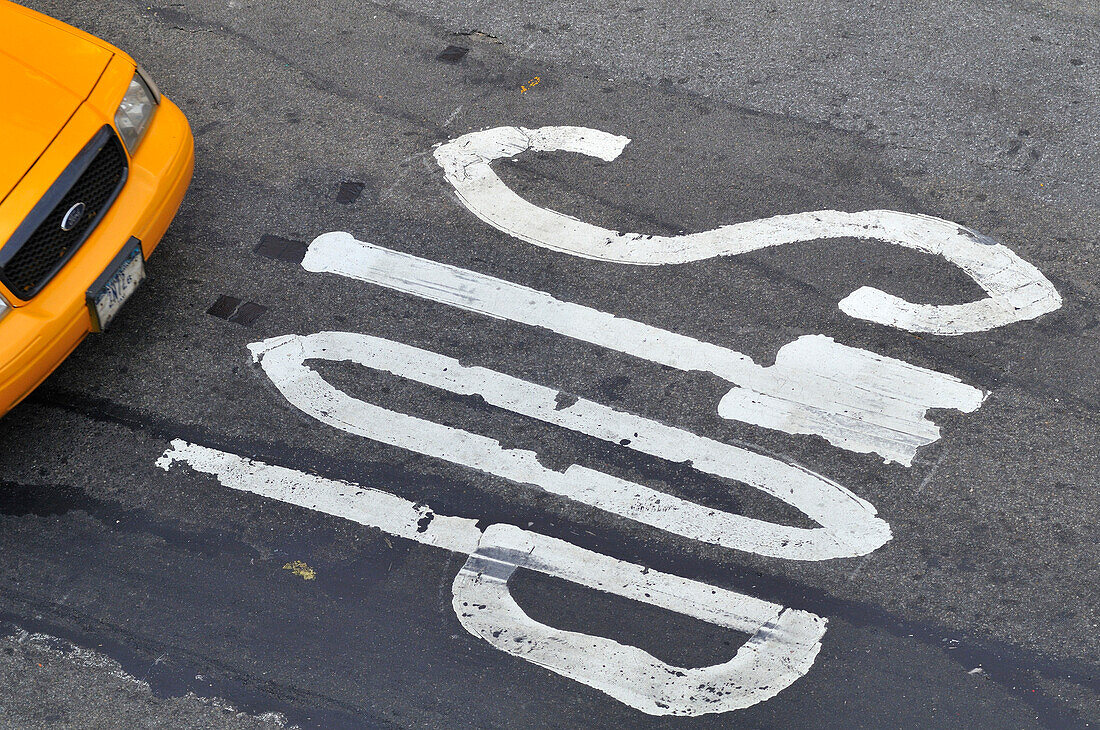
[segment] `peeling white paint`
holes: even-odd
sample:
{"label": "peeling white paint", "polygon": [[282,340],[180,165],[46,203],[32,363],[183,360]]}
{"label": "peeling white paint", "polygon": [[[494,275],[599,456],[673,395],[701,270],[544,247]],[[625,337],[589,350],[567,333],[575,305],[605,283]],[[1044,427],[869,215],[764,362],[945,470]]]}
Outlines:
{"label": "peeling white paint", "polygon": [[[482,535],[472,520],[434,514],[429,508],[378,490],[250,460],[236,455],[176,440],[156,463],[167,472],[174,463],[186,463],[194,470],[215,476],[224,486],[260,495],[384,530],[391,535],[470,555],[453,584],[453,607],[463,627],[498,649],[599,690],[629,706],[649,714],[696,716],[745,708],[771,698],[809,671],[819,651],[827,622],[813,613],[788,608],[754,597],[628,563],[551,538],[507,525],[490,525]],[[519,567],[751,635],[728,662],[705,667],[683,668],[670,665],[638,648],[595,635],[561,630],[532,620],[512,597],[507,581]]]}
{"label": "peeling white paint", "polygon": [[[891,536],[888,524],[876,516],[874,507],[838,484],[804,468],[583,399],[566,406],[559,401],[559,391],[484,368],[463,366],[457,359],[378,337],[346,332],[323,332],[311,335],[276,337],[248,346],[272,382],[293,405],[322,422],[350,433],[546,490],[638,522],[704,542],[770,556],[802,560],[820,560],[863,555],[883,545]],[[700,472],[746,484],[797,508],[822,527],[804,528],[768,522],[707,507],[576,464],[561,472],[543,466],[533,451],[505,448],[495,439],[400,413],[354,398],[333,387],[305,363],[314,360],[355,363],[458,394],[481,396],[488,404],[670,461],[688,463]]]}
{"label": "peeling white paint", "polygon": [[[453,583],[453,606],[464,627],[497,648],[595,688],[628,705],[652,715],[698,715],[742,709],[771,698],[809,671],[820,649],[827,622],[819,616],[646,569],[508,525],[493,525],[487,529],[478,550],[468,560]],[[695,668],[674,667],[638,648],[595,635],[558,629],[532,620],[512,598],[506,582],[517,568],[529,569],[751,634],[750,638],[727,663]]]}
{"label": "peeling white paint", "polygon": [[587,258],[638,265],[676,264],[741,253],[794,242],[846,238],[880,241],[943,257],[963,270],[989,295],[985,299],[952,306],[912,303],[873,287],[862,287],[839,302],[840,309],[853,317],[914,332],[954,335],[984,331],[1018,321],[1032,319],[1061,307],[1061,296],[1039,270],[1001,243],[957,224],[934,217],[887,210],[872,210],[852,213],[833,210],[814,211],[743,222],[693,234],[664,236],[613,231],[530,203],[511,190],[491,169],[490,162],[530,151],[563,151],[589,155],[608,161],[615,160],[630,139],[585,127],[557,126],[534,129],[506,126],[466,134],[441,145],[433,153],[461,202],[480,219],[509,235],[539,246]]}
{"label": "peeling white paint", "polygon": [[356,239],[348,233],[334,232],[317,237],[310,245],[301,266],[310,271],[334,273],[489,316],[540,327],[566,336],[685,371],[709,372],[735,385],[717,407],[721,416],[789,433],[820,435],[836,446],[858,453],[877,453],[889,461],[910,465],[917,449],[940,438],[940,428],[925,418],[928,408],[952,408],[968,413],[980,407],[985,393],[947,375],[836,342],[824,336],[805,336],[781,348],[772,367],[762,367],[744,354],[717,345],[554,298],[550,294],[479,273],[402,253]]}
{"label": "peeling white paint", "polygon": [[435,516],[425,505],[417,505],[383,491],[317,476],[292,469],[267,464],[176,439],[155,464],[167,472],[175,462],[186,463],[197,471],[217,476],[222,485],[239,491],[250,492],[383,530],[389,534],[460,553],[469,553],[475,550],[481,536],[475,520],[453,517]]}

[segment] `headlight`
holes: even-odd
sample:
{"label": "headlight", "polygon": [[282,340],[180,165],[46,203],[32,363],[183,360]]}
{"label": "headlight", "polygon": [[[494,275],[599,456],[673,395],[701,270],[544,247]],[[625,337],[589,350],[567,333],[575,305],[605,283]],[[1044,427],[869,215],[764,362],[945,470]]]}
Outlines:
{"label": "headlight", "polygon": [[140,67],[135,74],[124,97],[117,110],[114,118],[117,129],[130,154],[134,154],[144,135],[154,114],[160,98],[159,92],[151,82],[146,80],[147,76]]}
{"label": "headlight", "polygon": [[3,296],[0,296],[0,320],[2,320],[10,310],[11,308]]}

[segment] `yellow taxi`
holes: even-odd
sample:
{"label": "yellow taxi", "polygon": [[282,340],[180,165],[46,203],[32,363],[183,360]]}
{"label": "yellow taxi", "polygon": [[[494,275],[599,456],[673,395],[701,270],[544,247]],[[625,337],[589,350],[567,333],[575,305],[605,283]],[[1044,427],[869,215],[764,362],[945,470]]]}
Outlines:
{"label": "yellow taxi", "polygon": [[178,107],[161,95],[149,75],[126,53],[82,31],[5,0],[0,0],[0,416],[9,411],[43,381],[89,333],[103,331],[145,276],[144,262],[160,241],[182,202],[194,168],[194,141],[188,122]]}

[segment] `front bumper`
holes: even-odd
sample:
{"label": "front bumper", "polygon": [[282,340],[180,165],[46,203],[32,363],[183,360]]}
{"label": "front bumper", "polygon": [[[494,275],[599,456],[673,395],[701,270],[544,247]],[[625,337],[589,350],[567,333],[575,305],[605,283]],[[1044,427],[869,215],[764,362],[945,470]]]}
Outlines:
{"label": "front bumper", "polygon": [[143,256],[147,259],[160,241],[179,208],[192,177],[194,166],[194,139],[185,116],[170,100],[164,97],[143,141],[130,161],[129,178],[112,206],[77,253],[37,296],[9,312],[0,322],[0,415],[8,412],[40,384],[80,343],[93,328],[85,297],[88,289],[132,236],[141,240]]}

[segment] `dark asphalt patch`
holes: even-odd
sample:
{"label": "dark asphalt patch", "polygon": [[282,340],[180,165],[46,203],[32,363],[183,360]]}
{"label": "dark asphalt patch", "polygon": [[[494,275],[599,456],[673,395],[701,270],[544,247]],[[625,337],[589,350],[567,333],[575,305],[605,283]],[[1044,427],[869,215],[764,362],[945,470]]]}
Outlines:
{"label": "dark asphalt patch", "polygon": [[341,182],[336,200],[337,204],[338,203],[347,205],[356,202],[362,194],[365,187],[364,183],[351,181]]}
{"label": "dark asphalt patch", "polygon": [[245,326],[251,326],[268,308],[253,302],[247,302],[235,297],[222,294],[217,301],[205,312],[212,316]]}
{"label": "dark asphalt patch", "polygon": [[308,243],[272,235],[264,235],[254,250],[257,253],[268,258],[295,264],[301,264],[308,249]]}
{"label": "dark asphalt patch", "polygon": [[447,47],[437,56],[437,60],[451,64],[458,64],[469,51],[466,47],[452,45]]}

